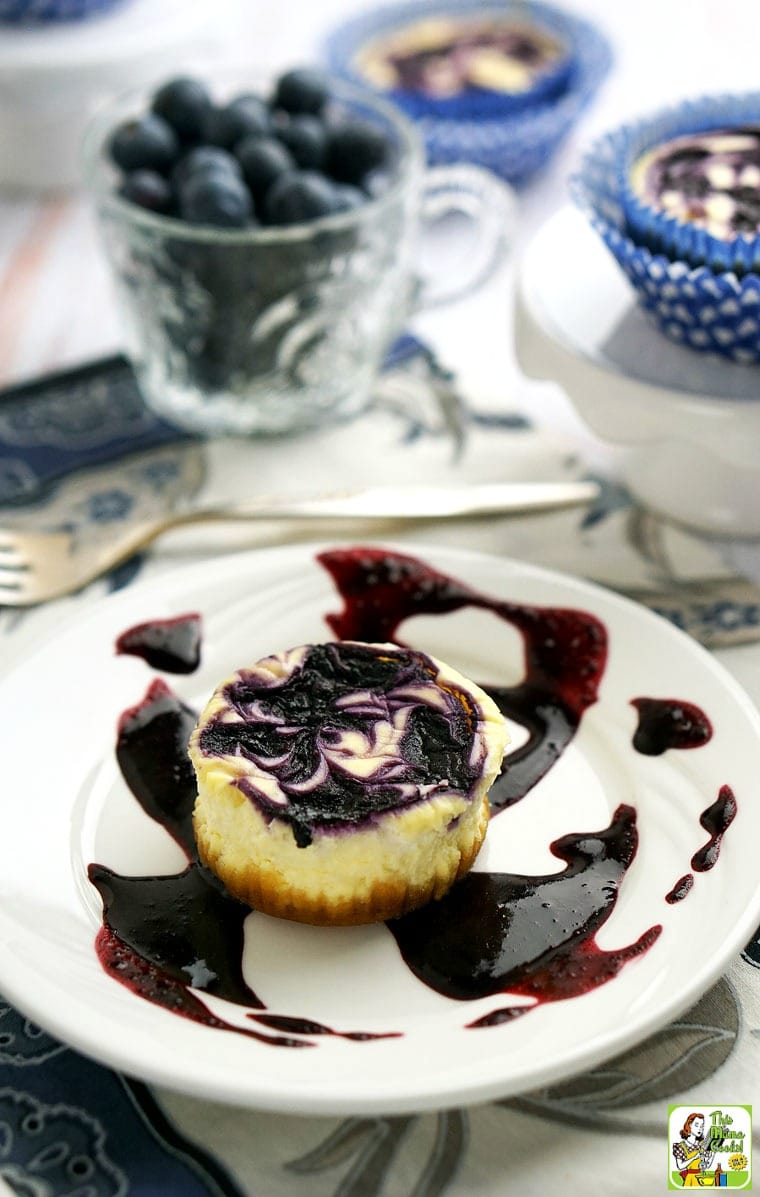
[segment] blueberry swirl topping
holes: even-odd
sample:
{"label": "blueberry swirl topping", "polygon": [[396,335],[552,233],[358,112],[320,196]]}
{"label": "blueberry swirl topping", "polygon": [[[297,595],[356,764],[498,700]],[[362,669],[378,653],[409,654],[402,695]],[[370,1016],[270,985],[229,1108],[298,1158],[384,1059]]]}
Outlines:
{"label": "blueberry swirl topping", "polygon": [[371,41],[357,56],[356,65],[366,80],[379,89],[410,92],[435,98],[447,98],[460,95],[473,88],[504,94],[528,92],[540,74],[557,63],[564,53],[562,45],[553,35],[538,27],[504,18],[460,19],[433,17],[413,22]]}
{"label": "blueberry swirl topping", "polygon": [[236,784],[267,817],[288,821],[300,848],[312,842],[314,830],[348,830],[446,790],[471,798],[489,750],[484,734],[484,716],[476,694],[466,688],[464,680],[421,652],[390,645],[338,642],[304,647],[273,655],[238,673],[218,690],[199,724],[197,743],[203,756],[223,758]]}
{"label": "blueberry swirl topping", "polygon": [[634,165],[632,179],[634,190],[646,202],[670,216],[696,225],[723,241],[741,234],[755,236],[760,230],[760,128],[745,127],[685,135],[663,143],[644,154]]}

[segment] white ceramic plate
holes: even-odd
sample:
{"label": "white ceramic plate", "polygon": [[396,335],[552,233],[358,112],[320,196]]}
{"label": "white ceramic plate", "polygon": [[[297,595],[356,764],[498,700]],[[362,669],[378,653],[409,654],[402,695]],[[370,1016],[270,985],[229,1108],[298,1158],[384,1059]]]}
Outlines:
{"label": "white ceramic plate", "polygon": [[[114,655],[114,637],[135,622],[198,609],[205,620],[204,663],[194,676],[168,679],[179,695],[198,706],[221,677],[276,648],[331,638],[323,617],[342,605],[311,545],[252,553],[182,570],[85,609],[79,621],[46,644],[0,683],[0,717],[4,731],[4,814],[0,874],[0,990],[46,1029],[88,1054],[131,1074],[207,1098],[302,1113],[375,1113],[449,1107],[526,1090],[582,1070],[628,1047],[695,1001],[749,938],[760,917],[760,891],[753,849],[760,835],[756,782],[760,718],[744,692],[711,657],[657,616],[591,585],[499,558],[402,544],[397,551],[414,555],[488,595],[520,603],[581,608],[603,620],[609,634],[609,656],[599,695],[560,761],[523,800],[494,819],[476,868],[534,874],[562,868],[547,846],[562,833],[602,829],[622,801],[637,808],[640,844],[611,916],[595,937],[603,950],[627,946],[655,923],[663,932],[648,952],[626,965],[615,979],[580,997],[549,1003],[510,1023],[476,1030],[464,1025],[510,1000],[500,996],[465,1003],[445,998],[413,978],[386,927],[317,930],[252,914],[246,922],[245,975],[270,1010],[348,1030],[404,1032],[397,1038],[361,1042],[315,1037],[313,1050],[289,1051],[187,1021],[135,995],[103,972],[93,946],[101,905],[84,872],[91,859],[130,874],[170,873],[183,867],[182,855],[163,829],[145,816],[119,777],[113,754],[115,722],[121,711],[141,698],[154,674],[142,660]],[[443,617],[415,617],[403,626],[403,638],[486,683],[516,684],[523,673],[523,642],[511,627],[488,612],[469,608]],[[629,700],[643,696],[690,700],[712,720],[714,737],[701,748],[649,757],[634,751],[631,741],[638,717]],[[737,796],[738,812],[714,869],[697,876],[689,897],[672,906],[663,899],[707,838],[698,817],[727,783]],[[224,1002],[226,1016],[242,1025],[239,1009]]]}

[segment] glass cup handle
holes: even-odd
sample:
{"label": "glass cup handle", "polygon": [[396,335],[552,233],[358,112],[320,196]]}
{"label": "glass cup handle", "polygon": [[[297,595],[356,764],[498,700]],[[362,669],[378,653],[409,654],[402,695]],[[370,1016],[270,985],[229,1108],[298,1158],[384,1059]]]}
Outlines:
{"label": "glass cup handle", "polygon": [[442,249],[444,232],[441,227],[450,217],[463,218],[470,227],[467,235],[446,233],[446,245],[449,249],[452,242],[459,242],[460,251],[454,263],[440,267],[441,254],[435,253],[438,267],[428,270],[423,264],[418,264],[418,283],[413,307],[418,311],[451,302],[472,292],[492,275],[503,260],[512,243],[517,219],[518,200],[514,190],[490,172],[477,166],[463,163],[430,167],[425,171],[420,215],[422,258],[426,248],[438,238]]}

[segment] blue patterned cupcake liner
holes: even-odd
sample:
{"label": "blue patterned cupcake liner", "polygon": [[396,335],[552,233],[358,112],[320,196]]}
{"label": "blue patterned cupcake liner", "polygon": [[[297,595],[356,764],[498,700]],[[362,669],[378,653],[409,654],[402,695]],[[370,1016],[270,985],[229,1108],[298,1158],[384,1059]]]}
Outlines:
{"label": "blue patterned cupcake liner", "polygon": [[451,110],[444,115],[414,107],[408,96],[405,106],[409,115],[416,120],[426,146],[428,161],[435,164],[469,161],[490,170],[511,183],[522,183],[548,163],[607,74],[612,60],[609,43],[594,25],[544,3],[507,3],[496,8],[479,0],[418,0],[365,12],[335,29],[326,42],[325,53],[331,71],[357,84],[368,85],[354,64],[358,51],[374,38],[417,20],[434,16],[514,16],[516,22],[530,22],[554,35],[568,47],[568,55],[556,72],[549,72],[543,84],[529,94],[529,102],[512,104],[510,111],[466,113],[453,100]]}
{"label": "blue patterned cupcake liner", "polygon": [[635,290],[642,305],[662,332],[672,340],[696,350],[716,353],[733,361],[746,364],[760,362],[760,274],[751,272],[739,275],[733,270],[714,271],[705,265],[695,266],[683,259],[673,258],[636,241],[631,235],[621,194],[619,170],[619,130],[604,136],[591,147],[571,185],[572,196],[622,268]]}
{"label": "blue patterned cupcake liner", "polygon": [[629,232],[636,242],[662,252],[672,259],[684,260],[693,266],[705,265],[715,272],[732,271],[740,274],[760,270],[760,237],[742,233],[729,240],[720,239],[704,229],[652,208],[633,191],[630,181],[631,168],[643,153],[659,144],[685,135],[715,130],[760,125],[760,92],[745,94],[708,96],[688,101],[621,128],[610,136],[615,145],[618,188]]}
{"label": "blue patterned cupcake liner", "polygon": [[125,0],[0,0],[0,22],[8,24],[44,24],[72,20],[78,20],[107,11],[127,1]]}

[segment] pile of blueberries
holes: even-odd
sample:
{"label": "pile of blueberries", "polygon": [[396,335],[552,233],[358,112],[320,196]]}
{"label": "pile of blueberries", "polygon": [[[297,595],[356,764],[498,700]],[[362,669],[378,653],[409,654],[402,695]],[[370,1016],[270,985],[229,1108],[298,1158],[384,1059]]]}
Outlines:
{"label": "pile of blueberries", "polygon": [[326,113],[329,92],[327,79],[317,70],[298,68],[279,76],[269,101],[254,93],[241,94],[222,106],[215,104],[205,84],[193,78],[175,78],[159,88],[153,97],[150,112],[117,126],[108,142],[108,155],[123,174],[119,193],[129,201],[156,214],[172,216],[193,224],[232,229],[261,225],[290,225],[353,209],[366,202],[389,157],[390,147],[380,128],[359,119],[328,120]]}

